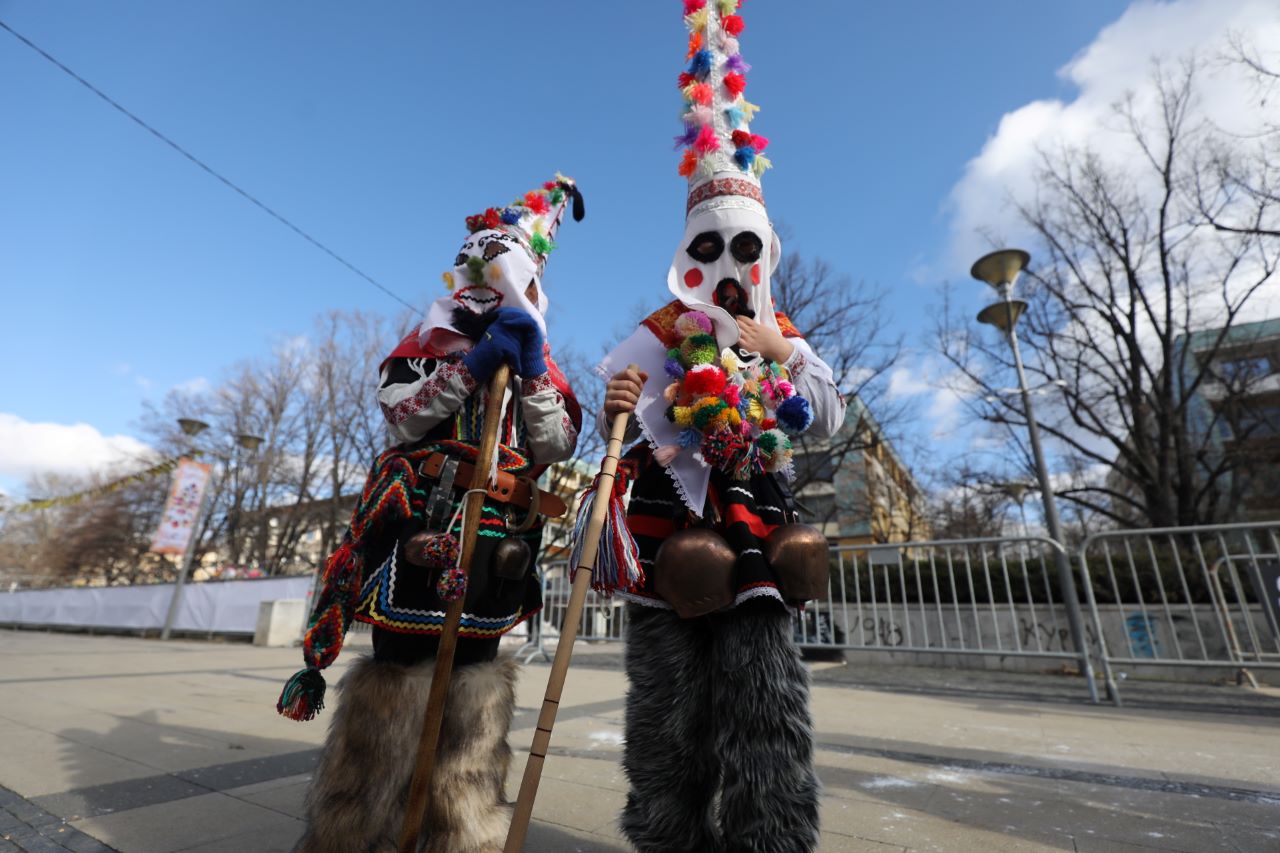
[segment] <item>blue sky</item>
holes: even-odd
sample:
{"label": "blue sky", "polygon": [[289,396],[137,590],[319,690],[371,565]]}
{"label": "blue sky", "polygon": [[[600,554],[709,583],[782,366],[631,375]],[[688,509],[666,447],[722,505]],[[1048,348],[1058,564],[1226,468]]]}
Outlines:
{"label": "blue sky", "polygon": [[[553,344],[597,353],[615,327],[635,321],[618,311],[664,292],[664,274],[682,229],[684,187],[672,149],[685,36],[678,2],[445,4],[78,2],[0,2],[1,19],[417,306],[433,297],[464,233],[463,216],[535,186],[558,169],[577,178],[587,199],[588,219],[565,227],[547,274]],[[0,340],[0,418],[7,424],[88,424],[100,436],[130,436],[144,400],[182,383],[216,378],[231,364],[308,330],[315,314],[339,307],[396,313],[398,305],[169,149],[7,34],[0,33],[0,298],[6,320]],[[763,107],[752,129],[769,137],[775,168],[764,177],[770,212],[796,235],[786,248],[826,257],[842,273],[889,288],[892,325],[916,344],[941,280],[966,281],[968,265],[952,259],[951,193],[1007,114],[1034,100],[1074,99],[1073,83],[1057,73],[1130,5],[1118,0],[869,3],[748,1],[742,53],[753,65],[748,96]],[[10,446],[0,452],[0,488],[17,493],[35,449]]]}

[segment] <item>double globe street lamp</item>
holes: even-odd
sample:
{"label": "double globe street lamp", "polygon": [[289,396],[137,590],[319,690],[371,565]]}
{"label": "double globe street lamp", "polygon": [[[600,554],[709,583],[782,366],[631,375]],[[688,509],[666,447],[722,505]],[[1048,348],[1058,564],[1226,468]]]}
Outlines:
{"label": "double globe street lamp", "polygon": [[1054,496],[1047,470],[1032,402],[1033,391],[1028,387],[1016,332],[1016,324],[1028,307],[1025,301],[1012,298],[1014,284],[1031,259],[1028,253],[1018,249],[1003,249],[985,255],[976,261],[971,268],[971,276],[992,286],[1000,296],[1000,300],[982,309],[977,316],[979,322],[993,326],[1004,333],[1011,347],[1031,445],[1049,536],[1057,545],[1053,550],[1058,572],[1060,589],[1066,605],[1069,623],[1082,674],[1087,680],[1092,702],[1099,702],[1091,663],[1084,640],[1083,624],[1074,576],[1066,553]]}

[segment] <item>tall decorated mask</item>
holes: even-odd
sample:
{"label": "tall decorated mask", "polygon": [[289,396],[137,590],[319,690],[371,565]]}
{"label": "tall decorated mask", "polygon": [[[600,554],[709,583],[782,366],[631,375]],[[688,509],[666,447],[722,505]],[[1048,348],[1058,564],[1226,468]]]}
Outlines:
{"label": "tall decorated mask", "polygon": [[434,301],[419,329],[419,343],[429,351],[440,353],[456,352],[471,346],[470,319],[481,321],[484,315],[503,307],[521,308],[534,318],[545,338],[545,315],[549,303],[541,282],[549,252],[555,248],[554,237],[568,209],[576,222],[584,217],[583,199],[573,180],[557,173],[557,177],[502,208],[489,208],[465,219],[469,233],[454,259],[453,267],[442,275],[450,294]]}
{"label": "tall decorated mask", "polygon": [[679,172],[689,180],[685,231],[668,273],[668,289],[684,303],[707,314],[715,326],[717,340],[723,347],[736,343],[738,334],[734,317],[745,315],[776,329],[770,281],[780,258],[781,246],[767,215],[760,177],[772,164],[764,154],[769,140],[750,131],[749,122],[759,108],[745,99],[747,64],[741,56],[738,37],[746,26],[737,12],[737,0],[685,0],[685,23],[689,31],[688,66],[677,81],[684,97],[683,132],[675,141],[683,151]]}

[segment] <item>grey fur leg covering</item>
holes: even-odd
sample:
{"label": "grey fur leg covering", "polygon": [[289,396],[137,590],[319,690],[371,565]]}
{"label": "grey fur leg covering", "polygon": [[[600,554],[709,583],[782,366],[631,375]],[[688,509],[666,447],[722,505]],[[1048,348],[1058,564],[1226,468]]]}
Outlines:
{"label": "grey fur leg covering", "polygon": [[458,667],[453,673],[440,739],[436,766],[432,781],[430,804],[425,822],[429,835],[424,853],[502,853],[512,812],[505,799],[505,785],[512,754],[507,738],[514,713],[517,664],[512,657],[494,661]]}
{"label": "grey fur leg covering", "polygon": [[323,754],[306,799],[307,830],[294,849],[294,853],[394,853],[403,818],[404,801],[411,776],[434,664],[432,660],[411,667],[374,661],[370,656],[358,659],[339,683],[339,702],[331,720]]}
{"label": "grey fur leg covering", "polygon": [[719,818],[728,853],[808,853],[817,849],[819,838],[818,783],[813,766],[813,730],[809,707],[808,676],[793,640],[790,617],[781,607],[748,603],[715,618],[715,667],[711,673],[714,710],[719,727],[717,749],[724,769]]}
{"label": "grey fur leg covering", "polygon": [[626,699],[626,733],[623,766],[631,786],[620,822],[622,831],[639,853],[715,853],[723,848],[713,818],[713,803],[720,772],[713,750],[715,735],[708,675],[710,640],[705,619],[683,620],[670,611],[637,605],[629,605],[626,662],[629,687]]}

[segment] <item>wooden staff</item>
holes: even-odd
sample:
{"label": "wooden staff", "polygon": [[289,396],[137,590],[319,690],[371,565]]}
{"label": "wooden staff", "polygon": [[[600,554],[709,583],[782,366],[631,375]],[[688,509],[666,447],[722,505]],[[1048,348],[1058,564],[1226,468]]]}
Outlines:
{"label": "wooden staff", "polygon": [[566,610],[546,691],[503,853],[520,853],[523,848],[541,775],[566,677],[586,596],[591,587],[603,528],[606,520],[629,415],[625,411],[615,416],[596,487],[591,517],[585,531],[580,564],[576,567],[570,600]]}
{"label": "wooden staff", "polygon": [[[422,823],[430,800],[430,784],[437,755],[438,742],[454,660],[458,633],[466,595],[448,604],[436,656],[434,672],[424,717],[403,825],[397,848],[400,853],[416,853]],[[510,375],[509,365],[501,364],[490,379],[481,439],[470,489],[485,490],[497,448],[504,399]],[[469,493],[465,497],[460,563],[464,576],[469,573],[477,538],[485,495],[482,491]]]}

